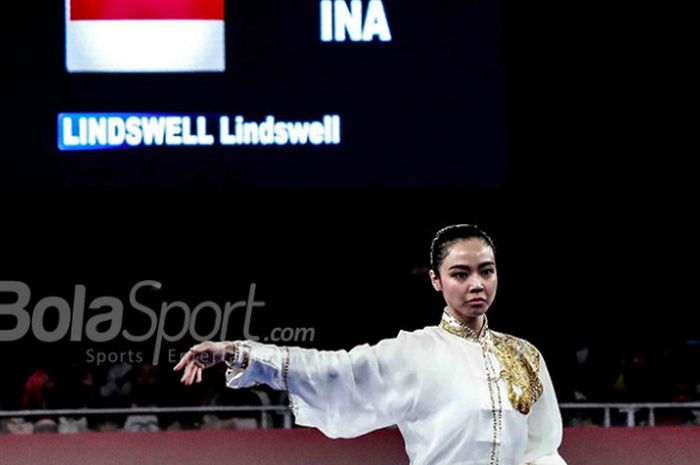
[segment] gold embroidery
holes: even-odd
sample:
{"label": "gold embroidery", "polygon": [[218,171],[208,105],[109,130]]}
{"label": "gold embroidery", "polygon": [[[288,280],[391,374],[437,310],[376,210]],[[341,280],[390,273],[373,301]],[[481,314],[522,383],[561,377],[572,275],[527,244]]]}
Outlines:
{"label": "gold embroidery", "polygon": [[500,375],[508,382],[508,396],[512,406],[523,414],[527,414],[543,392],[543,386],[539,375],[540,365],[540,356],[535,347],[523,340],[505,334],[492,331],[496,356],[502,367]]}
{"label": "gold embroidery", "polygon": [[441,327],[447,331],[455,335],[474,342],[479,342],[479,340],[484,338],[488,330],[488,323],[486,319],[478,336],[472,328],[471,328],[455,318],[446,311],[444,311],[440,324]]}
{"label": "gold embroidery", "polygon": [[491,449],[489,465],[500,465],[500,450],[503,422],[503,412],[501,396],[501,390],[498,381],[500,379],[493,365],[492,356],[488,354],[493,351],[493,345],[487,320],[486,318],[482,327],[478,334],[472,329],[461,322],[452,316],[445,310],[443,314],[440,326],[446,331],[454,335],[473,342],[477,342],[481,348],[482,354],[484,360],[491,406],[492,420],[492,434]]}
{"label": "gold embroidery", "polygon": [[502,404],[500,388],[498,382],[498,377],[492,362],[492,358],[489,354],[490,349],[488,343],[486,342],[488,338],[484,338],[483,342],[480,343],[485,364],[492,414],[492,432],[493,432],[489,465],[497,465],[501,462],[499,457],[502,431]]}
{"label": "gold embroidery", "polygon": [[[487,346],[491,346],[501,366],[501,372],[495,379],[502,378],[507,382],[509,400],[514,408],[524,414],[528,414],[534,404],[542,394],[543,386],[540,377],[540,356],[534,346],[524,340],[488,329],[487,320],[478,335],[469,327],[465,325],[445,311],[439,326],[448,332],[467,340],[481,344],[483,349]],[[484,356],[486,361],[486,350]],[[495,403],[491,403],[496,408]],[[489,376],[487,367],[487,376]]]}

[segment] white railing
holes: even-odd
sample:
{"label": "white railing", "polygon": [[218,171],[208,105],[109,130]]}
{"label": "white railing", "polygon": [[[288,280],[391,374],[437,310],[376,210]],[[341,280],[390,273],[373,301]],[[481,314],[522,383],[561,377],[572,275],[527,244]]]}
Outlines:
{"label": "white railing", "polygon": [[603,410],[603,426],[607,427],[611,427],[611,410],[615,409],[619,412],[626,414],[626,423],[627,427],[632,427],[636,426],[636,413],[648,409],[648,422],[649,426],[655,426],[656,421],[655,410],[660,409],[700,409],[700,402],[677,402],[675,403],[561,403],[559,407],[563,410],[571,409],[576,410],[586,409]]}
{"label": "white railing", "polygon": [[[261,416],[260,424],[262,428],[268,428],[272,425],[268,414],[277,413],[283,416],[283,427],[288,429],[293,427],[293,418],[291,409],[287,406],[277,405],[269,405],[269,400],[261,396],[261,401],[267,405],[259,406],[209,406],[187,407],[144,407],[122,408],[88,409],[25,410],[9,411],[0,410],[0,418],[13,418],[55,416],[129,415],[152,414],[195,413],[220,413],[259,412]],[[641,411],[648,410],[648,426],[655,426],[656,420],[656,410],[663,409],[679,409],[700,410],[700,402],[683,402],[679,403],[562,403],[558,406],[563,410],[603,410],[603,426],[611,427],[611,411],[615,411],[626,414],[626,427],[636,427],[636,414]]]}
{"label": "white railing", "polygon": [[287,406],[262,405],[264,406],[212,406],[190,407],[145,407],[90,409],[63,409],[0,411],[0,418],[13,418],[59,416],[87,416],[110,415],[135,415],[185,413],[227,413],[250,412],[259,412],[261,416],[260,421],[261,428],[269,428],[271,424],[268,414],[276,412],[283,416],[283,428],[292,428],[293,423],[292,410]]}

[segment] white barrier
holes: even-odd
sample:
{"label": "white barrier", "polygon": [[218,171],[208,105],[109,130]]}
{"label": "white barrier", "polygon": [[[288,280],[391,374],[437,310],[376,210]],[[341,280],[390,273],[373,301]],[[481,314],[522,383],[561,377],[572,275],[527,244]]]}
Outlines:
{"label": "white barrier", "polygon": [[[208,406],[186,407],[145,407],[123,408],[89,409],[24,410],[10,411],[0,410],[0,418],[12,418],[54,416],[130,415],[189,413],[225,413],[248,412],[261,412],[261,428],[267,428],[271,425],[269,414],[275,412],[283,416],[283,422],[284,428],[289,429],[293,427],[292,410],[287,406],[280,405],[274,406],[269,404],[269,400],[260,399],[269,405],[257,406]],[[666,403],[562,403],[558,406],[563,410],[603,410],[603,427],[611,427],[611,411],[615,410],[626,414],[626,423],[628,427],[636,427],[636,412],[649,410],[649,426],[655,426],[655,411],[659,409],[679,409],[700,410],[700,402],[688,402],[676,403],[668,402]]]}
{"label": "white barrier", "polygon": [[616,409],[627,414],[627,427],[636,427],[636,413],[641,410],[649,409],[649,426],[655,426],[656,421],[655,410],[660,409],[700,409],[700,402],[668,402],[666,403],[562,403],[559,405],[562,410],[570,409],[574,410],[587,409],[603,410],[603,426],[607,427],[611,427],[611,410]]}

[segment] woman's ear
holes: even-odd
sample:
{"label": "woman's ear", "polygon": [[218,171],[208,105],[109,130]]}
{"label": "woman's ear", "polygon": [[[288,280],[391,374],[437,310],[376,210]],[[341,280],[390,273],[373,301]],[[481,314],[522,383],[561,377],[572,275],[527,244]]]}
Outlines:
{"label": "woman's ear", "polygon": [[431,269],[430,271],[429,269],[429,275],[431,282],[432,285],[435,290],[440,292],[442,291],[442,287],[440,279],[438,275]]}

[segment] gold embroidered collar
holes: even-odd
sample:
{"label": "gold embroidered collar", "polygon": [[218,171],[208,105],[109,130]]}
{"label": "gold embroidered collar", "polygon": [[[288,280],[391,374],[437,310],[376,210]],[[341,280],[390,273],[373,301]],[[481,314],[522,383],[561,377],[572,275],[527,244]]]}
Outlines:
{"label": "gold embroidered collar", "polygon": [[483,326],[478,334],[471,328],[454,317],[445,309],[441,318],[440,326],[448,332],[473,342],[479,342],[485,340],[489,332],[488,323],[486,316],[485,317]]}
{"label": "gold embroidered collar", "polygon": [[[540,376],[540,355],[533,345],[523,339],[490,330],[486,318],[479,334],[455,318],[445,308],[440,325],[445,331],[470,341],[482,343],[482,352],[487,365],[487,371],[492,370],[488,383],[494,383],[498,390],[498,379],[503,379],[507,382],[508,397],[513,408],[524,414],[528,414],[535,403],[541,396],[543,392],[543,385]],[[493,352],[500,364],[500,373],[495,371],[491,359],[487,356],[487,352]],[[489,384],[490,389],[495,388]]]}

